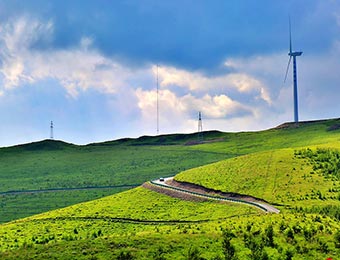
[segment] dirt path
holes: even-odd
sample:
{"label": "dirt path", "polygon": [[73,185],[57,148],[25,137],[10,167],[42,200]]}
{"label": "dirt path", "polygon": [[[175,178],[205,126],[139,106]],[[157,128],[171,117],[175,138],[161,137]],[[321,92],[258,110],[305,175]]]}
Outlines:
{"label": "dirt path", "polygon": [[161,180],[155,180],[145,184],[143,186],[149,189],[171,196],[178,198],[197,201],[211,200],[224,201],[236,203],[243,203],[252,206],[256,207],[266,212],[271,213],[278,213],[281,211],[269,204],[263,200],[250,196],[233,193],[227,193],[210,189],[197,185],[189,183],[184,183],[176,181],[172,177]]}

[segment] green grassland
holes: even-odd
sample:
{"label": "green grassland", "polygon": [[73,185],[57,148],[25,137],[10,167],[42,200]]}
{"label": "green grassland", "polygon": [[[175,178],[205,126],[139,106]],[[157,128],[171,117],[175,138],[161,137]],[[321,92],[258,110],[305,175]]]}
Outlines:
{"label": "green grassland", "polygon": [[[130,252],[135,259],[158,259],[157,255],[161,253],[165,259],[187,259],[191,250],[197,249],[196,253],[207,259],[217,259],[223,256],[223,230],[226,229],[233,234],[231,242],[239,259],[251,259],[254,249],[248,245],[249,241],[260,248],[272,259],[280,259],[281,255],[290,252],[298,259],[321,259],[330,256],[336,256],[340,251],[337,247],[337,231],[340,226],[338,221],[329,217],[310,214],[289,214],[269,215],[261,212],[254,208],[239,204],[208,202],[193,202],[176,199],[140,187],[131,190],[96,200],[41,214],[2,225],[0,231],[0,259],[44,259],[48,258],[69,259],[75,257],[79,259],[117,259],[122,252]],[[267,235],[266,230],[270,225],[273,229],[273,240],[271,244],[260,244]]]}
{"label": "green grassland", "polygon": [[242,194],[246,194],[263,199],[271,203],[288,206],[309,206],[328,203],[340,206],[339,194],[340,190],[340,184],[339,180],[325,177],[313,171],[312,165],[306,160],[300,159],[294,156],[294,149],[280,149],[270,151],[255,153],[221,161],[213,164],[192,169],[182,172],[175,177],[176,180],[198,184],[210,188],[227,192],[233,192]]}
{"label": "green grassland", "polygon": [[41,148],[31,147],[32,145],[2,149],[0,151],[0,175],[1,181],[0,192],[11,190],[20,190],[64,188],[134,184],[140,184],[151,178],[166,175],[173,175],[182,169],[191,168],[210,161],[216,161],[226,156],[225,155],[212,152],[193,151],[182,147],[178,148],[174,146],[132,146],[124,145],[102,146],[71,146],[62,142],[57,148],[45,149],[43,148],[56,142],[47,140],[39,143]]}
{"label": "green grassland", "polygon": [[[99,198],[97,194],[108,195],[121,191],[120,185],[139,185],[146,181],[163,176],[171,176],[182,170],[187,169],[226,158],[225,154],[193,150],[187,146],[166,145],[160,146],[139,145],[127,144],[114,143],[101,145],[77,146],[55,141],[46,140],[41,142],[14,147],[0,149],[0,209],[0,223],[81,202]],[[32,196],[32,192],[12,195],[9,191],[46,190],[46,194],[39,193],[39,200],[37,204],[37,196]],[[74,190],[71,192],[67,189],[81,188],[85,187],[98,187],[98,193],[91,191],[87,192]],[[103,187],[108,187],[103,194]],[[47,189],[59,189],[56,191],[51,191]]]}
{"label": "green grassland", "polygon": [[333,119],[331,120],[323,120],[303,123],[299,123],[298,127],[293,123],[287,123],[275,128],[264,131],[252,132],[225,133],[221,138],[222,142],[208,143],[193,147],[199,150],[227,153],[232,157],[262,151],[286,148],[291,148],[308,146],[319,145],[323,144],[328,146],[337,143],[336,147],[339,147],[340,137],[340,131],[339,127],[340,123],[340,119]]}
{"label": "green grassland", "polygon": [[200,233],[199,225],[208,221],[220,221],[237,216],[244,216],[264,214],[255,208],[238,204],[209,202],[194,202],[177,199],[148,190],[142,187],[141,187],[96,200],[41,214],[6,224],[3,224],[0,230],[0,251],[36,245],[57,243],[67,240],[81,240],[105,236],[123,237],[128,236],[154,233],[156,229],[165,230],[170,230],[170,233],[181,233],[185,227],[191,230],[195,225],[196,231]]}
{"label": "green grassland", "polygon": [[[123,140],[79,147],[58,142],[43,142],[0,150],[2,170],[0,175],[4,183],[0,190],[64,188],[129,184],[137,184],[152,178],[175,175],[177,180],[195,183],[218,190],[248,194],[280,205],[281,214],[266,214],[248,205],[213,202],[194,202],[175,199],[140,187],[105,197],[111,191],[95,190],[85,199],[86,190],[72,191],[74,195],[81,197],[79,201],[90,200],[92,196],[100,199],[78,204],[3,224],[0,227],[0,259],[243,259],[337,259],[340,254],[340,202],[339,198],[340,186],[338,178],[326,175],[321,171],[332,168],[329,164],[302,156],[297,151],[308,148],[315,152],[317,147],[340,149],[340,120],[327,120],[302,124],[298,127],[291,125],[259,132],[237,133],[225,133],[215,132],[205,133],[205,143],[194,145],[195,135],[174,135]],[[16,203],[21,203],[19,198]]]}
{"label": "green grassland", "polygon": [[47,218],[65,218],[70,217],[89,218],[94,216],[98,218],[124,218],[138,220],[173,221],[198,221],[224,219],[230,216],[260,213],[256,208],[250,207],[245,207],[241,204],[225,203],[203,202],[199,203],[177,199],[152,191],[142,187],[139,187],[134,189],[107,197],[73,206],[34,216],[34,219]]}
{"label": "green grassland", "polygon": [[71,204],[75,204],[84,201],[88,201],[106,196],[126,190],[127,188],[107,188],[103,189],[98,189],[76,190],[65,190],[57,192],[40,192],[28,193],[8,194],[4,196],[0,196],[0,216],[2,221],[11,220],[15,217],[15,219],[23,218],[29,216],[34,215],[41,212],[46,212],[52,209],[58,208],[65,207]]}
{"label": "green grassland", "polygon": [[[225,259],[226,240],[230,242],[230,246],[234,248],[236,259],[285,259],[290,253],[296,259],[325,259],[329,257],[336,259],[340,252],[339,224],[337,220],[326,216],[311,214],[280,214],[268,215],[247,206],[237,204],[208,202],[191,202],[168,197],[140,187],[132,190],[93,201],[42,214],[2,225],[0,231],[0,259],[142,259]],[[230,236],[224,235],[227,230]],[[142,221],[150,220],[147,224]],[[267,232],[271,227],[272,233]]]}
{"label": "green grassland", "polygon": [[[302,124],[298,128],[289,124],[282,127],[258,132],[224,133],[216,131],[204,132],[204,144],[193,145],[197,140],[197,134],[177,134],[152,137],[146,136],[135,139],[125,139],[82,146],[73,145],[58,141],[47,140],[29,144],[0,149],[0,207],[4,210],[0,210],[0,223],[2,223],[22,217],[97,198],[97,195],[84,196],[85,192],[77,191],[70,193],[65,192],[64,199],[60,200],[53,197],[62,197],[62,191],[51,192],[41,197],[44,203],[37,203],[34,196],[24,194],[13,196],[8,194],[7,191],[18,191],[53,189],[68,189],[89,187],[110,188],[111,193],[107,192],[102,196],[117,193],[121,189],[114,186],[140,184],[148,180],[162,176],[171,176],[188,169],[229,158],[256,152],[285,148],[300,147],[310,145],[330,145],[339,147],[340,136],[338,128],[339,120],[335,119]],[[21,203],[17,201],[16,197],[20,197]],[[24,208],[20,204],[26,204]]]}

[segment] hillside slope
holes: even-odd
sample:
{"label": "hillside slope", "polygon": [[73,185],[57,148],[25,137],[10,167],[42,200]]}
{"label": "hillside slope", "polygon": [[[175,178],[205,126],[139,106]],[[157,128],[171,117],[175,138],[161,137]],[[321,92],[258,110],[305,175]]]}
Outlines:
{"label": "hillside slope", "polygon": [[[336,126],[340,120],[330,120],[302,124],[297,128],[291,125],[265,131],[252,133],[218,134],[219,138],[201,145],[188,145],[187,141],[182,140],[175,145],[151,145],[148,137],[143,145],[136,145],[131,140],[114,143],[99,144],[81,148],[68,147],[67,149],[79,149],[81,153],[92,154],[93,169],[96,164],[105,174],[105,168],[112,159],[120,167],[120,162],[131,170],[138,170],[140,176],[146,177],[143,172],[163,164],[174,172],[181,172],[175,179],[189,181],[215,189],[239,192],[259,197],[282,205],[283,213],[274,215],[266,214],[248,206],[225,203],[185,201],[173,198],[139,187],[119,194],[26,218],[1,225],[0,232],[0,259],[44,259],[49,258],[66,259],[222,259],[233,253],[239,259],[326,259],[330,257],[334,259],[340,254],[340,218],[338,192],[339,194],[339,181],[319,174],[308,159],[298,156],[294,151],[307,147],[313,149],[317,146],[339,148],[340,132]],[[186,171],[179,169],[178,162],[186,166],[190,163],[200,165],[207,164],[210,160],[219,162]],[[105,180],[105,175],[98,174],[93,170],[95,181]],[[71,158],[80,165],[84,157],[78,155]],[[130,172],[126,171],[121,176],[126,178]],[[110,157],[113,151],[117,152],[117,157]],[[204,155],[205,162],[197,155]],[[171,162],[166,157],[174,156]],[[132,161],[124,162],[128,158]]]}
{"label": "hillside slope", "polygon": [[327,204],[340,206],[339,196],[340,186],[339,179],[327,178],[315,172],[311,163],[307,160],[296,157],[294,149],[280,149],[275,150],[255,153],[221,161],[216,163],[188,170],[176,175],[175,180],[182,182],[192,183],[217,190],[249,195],[266,200],[271,203],[282,205],[288,207],[323,205]]}
{"label": "hillside slope", "polygon": [[109,145],[77,146],[57,141],[46,140],[41,142],[0,149],[0,223],[81,202],[116,193],[128,188],[133,185],[139,185],[148,180],[162,176],[174,175],[182,170],[227,158],[225,154],[212,152],[194,151],[189,147],[185,146],[166,145],[160,146],[139,146],[123,144]]}
{"label": "hillside slope", "polygon": [[[313,145],[330,144],[338,147],[340,138],[340,119],[332,119],[310,122],[302,122],[298,125],[286,123],[276,128],[257,132],[225,133],[216,131],[204,132],[204,143],[197,144],[197,134],[178,134],[153,136],[145,136],[135,139],[124,139],[81,146],[50,140],[4,148],[0,148],[0,199],[0,223],[77,203],[94,199],[116,193],[154,178],[174,175],[182,171],[225,159],[256,152],[285,148]],[[37,190],[43,192],[31,192],[31,190]]]}
{"label": "hillside slope", "polygon": [[[175,199],[140,187],[132,190],[93,201],[53,211],[24,219],[1,225],[0,234],[0,259],[7,259],[156,259],[160,256],[164,259],[190,259],[188,255],[193,254],[204,259],[222,259],[224,254],[223,239],[230,239],[238,259],[253,259],[252,254],[266,254],[269,259],[282,259],[283,255],[293,254],[297,259],[326,259],[326,257],[335,257],[340,251],[337,247],[337,231],[340,227],[339,222],[326,216],[321,217],[311,214],[280,214],[268,215],[249,207],[239,204],[204,202],[194,202]],[[258,247],[259,252],[255,253],[253,246]],[[230,238],[225,238],[226,234],[232,234]],[[272,229],[272,236],[267,232]],[[263,245],[258,241],[264,241]],[[254,243],[252,247],[249,243]]]}

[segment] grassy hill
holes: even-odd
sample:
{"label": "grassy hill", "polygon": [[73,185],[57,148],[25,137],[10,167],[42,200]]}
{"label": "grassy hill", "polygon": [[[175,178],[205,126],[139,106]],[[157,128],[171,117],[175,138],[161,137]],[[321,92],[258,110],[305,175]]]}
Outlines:
{"label": "grassy hill", "polygon": [[302,206],[324,204],[328,203],[340,206],[340,181],[336,178],[325,178],[324,176],[313,171],[313,166],[308,160],[296,157],[294,149],[279,149],[270,151],[254,153],[230,159],[188,170],[176,175],[175,179],[179,181],[193,183],[206,187],[227,192],[231,192],[251,195],[258,198],[261,198],[271,203],[288,206]]}
{"label": "grassy hill", "polygon": [[[294,124],[285,124],[276,128],[260,132],[228,133],[213,132],[205,133],[205,143],[196,144],[196,135],[169,135],[157,137],[144,137],[137,139],[127,139],[85,146],[76,146],[63,143],[46,142],[1,149],[0,175],[4,184],[1,188],[3,192],[13,189],[44,189],[59,187],[63,188],[132,184],[161,176],[177,175],[175,179],[195,183],[218,190],[248,194],[282,205],[282,214],[269,215],[245,205],[224,203],[182,201],[140,187],[100,199],[79,204],[4,224],[0,226],[0,259],[70,259],[74,258],[81,259],[319,259],[336,258],[340,253],[339,197],[340,189],[336,166],[338,162],[337,152],[340,147],[339,119],[312,122],[300,123],[298,127]],[[61,192],[69,192],[89,194],[87,190],[66,190]],[[28,196],[15,194],[7,195],[3,194],[2,198],[13,196]],[[317,147],[325,149],[333,149],[330,153],[321,151]],[[100,189],[93,191],[104,192]]]}
{"label": "grassy hill", "polygon": [[116,193],[135,185],[139,185],[148,180],[162,176],[171,176],[182,170],[227,158],[226,154],[193,150],[189,146],[167,145],[140,145],[139,141],[117,142],[82,146],[78,146],[58,141],[45,140],[40,142],[0,149],[0,223],[77,203],[94,199]]}
{"label": "grassy hill", "polygon": [[[135,139],[124,139],[81,146],[70,144],[60,141],[45,140],[38,142],[0,149],[0,223],[20,218],[117,193],[154,178],[174,175],[182,171],[225,159],[260,151],[266,151],[281,148],[299,147],[308,145],[329,144],[337,146],[339,142],[339,119],[300,123],[298,128],[295,124],[285,124],[276,128],[258,132],[224,133],[216,131],[204,132],[204,143],[197,144],[197,134],[181,134],[163,135],[154,137],[146,136]],[[46,192],[35,192],[42,190]]]}
{"label": "grassy hill", "polygon": [[93,201],[42,214],[2,225],[0,231],[0,259],[151,259],[223,259],[228,241],[239,259],[265,259],[264,253],[271,259],[281,259],[292,254],[297,259],[324,259],[337,256],[340,252],[337,246],[340,226],[338,221],[333,218],[321,215],[292,213],[269,215],[250,207],[239,204],[185,201],[169,197],[140,187],[132,190]]}
{"label": "grassy hill", "polygon": [[225,133],[220,142],[208,143],[194,147],[199,150],[227,153],[231,157],[262,151],[286,148],[302,147],[322,144],[339,146],[340,138],[339,136],[340,132],[340,119],[332,119],[328,120],[323,120],[294,123],[286,123],[274,128],[268,130],[255,132]]}

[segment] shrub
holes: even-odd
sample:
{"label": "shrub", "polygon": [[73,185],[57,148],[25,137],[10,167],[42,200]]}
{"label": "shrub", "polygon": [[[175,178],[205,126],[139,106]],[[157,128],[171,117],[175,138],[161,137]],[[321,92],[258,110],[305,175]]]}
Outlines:
{"label": "shrub", "polygon": [[155,253],[154,251],[153,260],[166,260],[165,255],[164,257],[165,251],[163,248],[164,247],[159,247]]}
{"label": "shrub", "polygon": [[190,247],[188,252],[187,259],[188,260],[205,260],[204,258],[200,256],[200,251],[195,247]]}
{"label": "shrub", "polygon": [[293,251],[289,249],[285,252],[285,260],[292,260],[292,259],[294,255]]}
{"label": "shrub", "polygon": [[335,242],[335,246],[338,248],[340,248],[340,230],[337,230],[337,231],[334,236]]}
{"label": "shrub", "polygon": [[286,233],[287,241],[288,242],[292,243],[293,241],[294,243],[294,233],[292,229],[290,228],[289,228]]}
{"label": "shrub", "polygon": [[265,236],[264,238],[265,244],[266,246],[273,247],[275,246],[274,241],[274,232],[273,227],[274,226],[270,225],[266,228],[265,232]]}
{"label": "shrub", "polygon": [[117,260],[133,260],[134,258],[132,254],[128,251],[128,252],[121,251],[117,258]]}
{"label": "shrub", "polygon": [[236,259],[235,254],[235,248],[231,243],[231,239],[235,237],[235,235],[229,230],[224,230],[223,232],[223,236],[222,247],[225,258],[225,260],[231,260]]}

